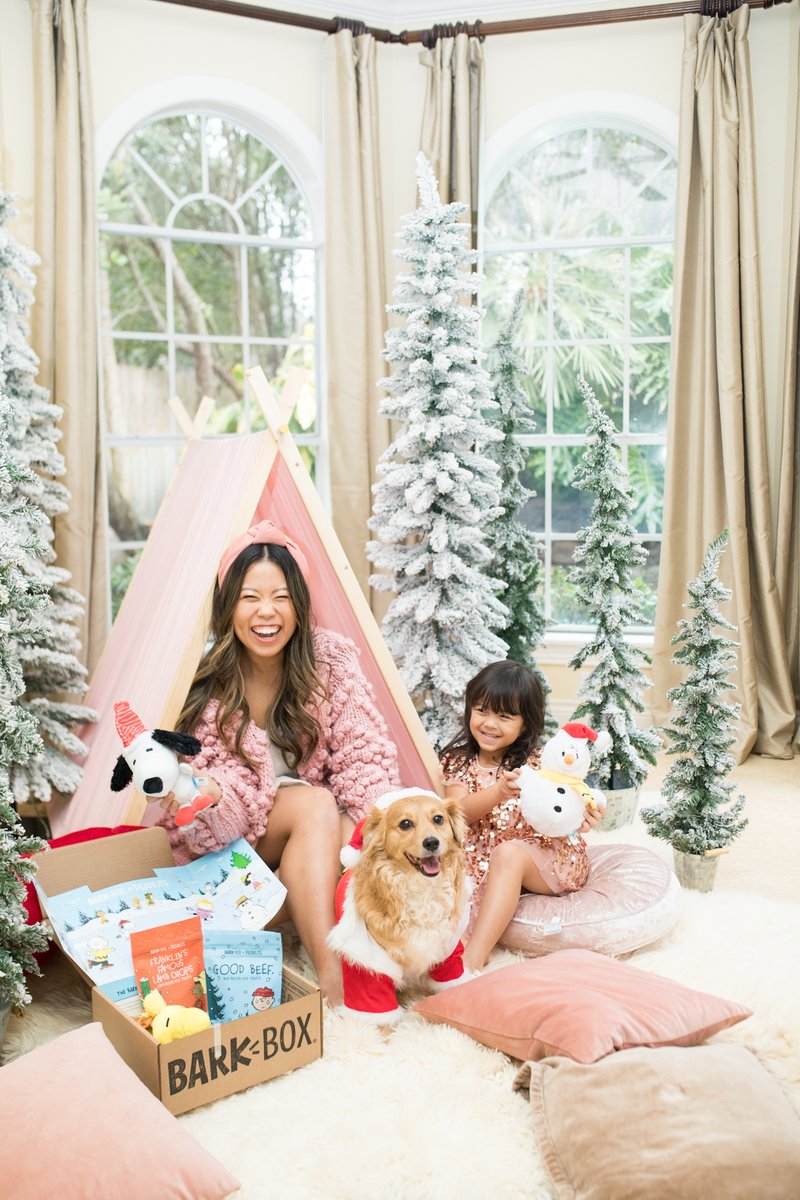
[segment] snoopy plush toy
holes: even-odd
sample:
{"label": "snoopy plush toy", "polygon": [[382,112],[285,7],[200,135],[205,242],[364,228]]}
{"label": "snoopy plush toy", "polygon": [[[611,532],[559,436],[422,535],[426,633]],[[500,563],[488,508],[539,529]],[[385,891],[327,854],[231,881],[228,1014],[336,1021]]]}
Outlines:
{"label": "snoopy plush toy", "polygon": [[524,765],[520,772],[520,811],[525,820],[539,833],[553,837],[575,837],[582,822],[585,806],[605,810],[605,798],[602,792],[589,786],[584,780],[592,764],[591,747],[602,753],[611,746],[611,737],[606,731],[596,732],[584,724],[570,723],[561,728],[542,748],[539,771]]}
{"label": "snoopy plush toy", "polygon": [[201,745],[197,739],[187,734],[156,729],[148,730],[127,702],[117,702],[114,706],[116,727],[125,749],[116,762],[111,781],[111,791],[120,791],[133,781],[135,788],[149,798],[163,797],[172,792],[179,806],[174,818],[176,826],[182,827],[191,823],[197,813],[213,805],[215,800],[200,791],[189,765],[179,761],[178,754],[193,756],[199,752]]}

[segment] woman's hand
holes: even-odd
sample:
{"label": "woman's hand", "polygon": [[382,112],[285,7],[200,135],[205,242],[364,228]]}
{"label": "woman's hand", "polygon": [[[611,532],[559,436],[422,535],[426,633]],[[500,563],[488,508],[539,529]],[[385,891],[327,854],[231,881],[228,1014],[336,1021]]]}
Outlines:
{"label": "woman's hand", "polygon": [[[218,783],[210,776],[205,774],[194,778],[199,788],[201,793],[210,796],[215,806],[222,800],[222,793]],[[174,792],[170,792],[162,797],[154,797],[151,802],[160,801],[161,808],[170,815],[174,815],[180,807],[174,796]]]}

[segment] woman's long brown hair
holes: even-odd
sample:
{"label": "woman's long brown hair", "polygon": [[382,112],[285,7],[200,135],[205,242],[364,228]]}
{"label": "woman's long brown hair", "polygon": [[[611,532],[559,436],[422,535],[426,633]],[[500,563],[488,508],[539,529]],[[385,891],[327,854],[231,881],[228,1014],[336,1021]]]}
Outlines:
{"label": "woman's long brown hair", "polygon": [[304,577],[289,551],[283,546],[257,544],[247,548],[232,563],[221,585],[215,584],[211,620],[211,643],[200,662],[176,726],[179,731],[193,733],[209,701],[216,698],[219,702],[216,720],[217,732],[224,746],[250,765],[254,765],[242,748],[242,740],[251,716],[245,694],[246,652],[234,632],[233,618],[247,570],[262,558],[274,562],[283,572],[298,626],[283,651],[281,683],[277,696],[266,716],[266,731],[271,741],[283,751],[287,763],[295,768],[309,757],[319,741],[320,725],[312,710],[327,693],[320,677],[313,644],[313,620],[310,597]]}

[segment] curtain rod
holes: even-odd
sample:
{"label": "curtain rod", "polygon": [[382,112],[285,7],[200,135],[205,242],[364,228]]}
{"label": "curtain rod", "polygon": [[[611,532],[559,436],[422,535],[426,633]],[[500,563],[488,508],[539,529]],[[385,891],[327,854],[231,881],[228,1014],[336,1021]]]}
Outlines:
{"label": "curtain rod", "polygon": [[[740,6],[740,0],[667,0],[663,3],[590,12],[581,12],[490,22],[463,22],[456,25],[437,25],[431,30],[403,31],[399,33],[367,26],[361,21],[342,18],[323,18],[262,7],[233,0],[155,0],[165,3],[292,26],[332,34],[348,27],[356,35],[370,33],[378,42],[407,44],[418,43],[433,45],[438,36],[452,36],[457,32],[464,32],[482,39],[489,36],[564,28],[667,18],[692,13],[724,17]],[[750,9],[767,9],[792,0],[749,0]]]}

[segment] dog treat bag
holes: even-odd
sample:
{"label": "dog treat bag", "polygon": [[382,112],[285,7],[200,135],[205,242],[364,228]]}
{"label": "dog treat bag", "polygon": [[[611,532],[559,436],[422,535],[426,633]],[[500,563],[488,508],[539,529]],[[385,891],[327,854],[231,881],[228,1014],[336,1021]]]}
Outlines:
{"label": "dog treat bag", "polygon": [[281,1000],[282,962],[282,946],[280,934],[273,932],[243,931],[216,931],[206,928],[204,932],[204,953],[208,998],[208,1012],[212,1023],[227,1022],[279,1004]]}
{"label": "dog treat bag", "polygon": [[183,920],[130,933],[130,941],[135,977],[140,994],[144,1000],[148,992],[158,990],[168,1005],[175,1004],[207,1010],[203,957],[203,942],[201,922],[197,916]]}

